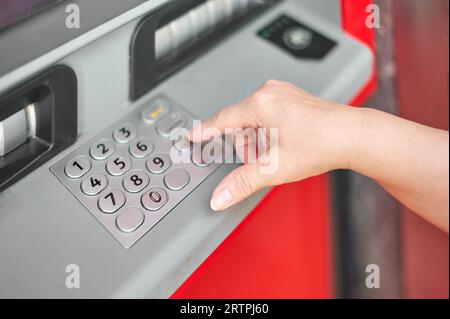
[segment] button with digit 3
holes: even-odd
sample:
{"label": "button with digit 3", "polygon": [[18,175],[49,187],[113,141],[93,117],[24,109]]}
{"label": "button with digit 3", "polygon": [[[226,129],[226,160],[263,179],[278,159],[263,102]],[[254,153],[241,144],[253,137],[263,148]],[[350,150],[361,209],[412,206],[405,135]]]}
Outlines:
{"label": "button with digit 3", "polygon": [[164,172],[170,167],[172,163],[169,156],[165,154],[161,153],[157,153],[149,158],[146,163],[147,168],[151,173],[156,174],[160,174]]}
{"label": "button with digit 3", "polygon": [[114,176],[118,176],[122,175],[130,169],[132,165],[131,159],[129,157],[125,156],[118,156],[110,159],[106,164],[106,168],[109,174],[113,175]]}
{"label": "button with digit 3", "polygon": [[141,170],[134,170],[130,172],[124,177],[123,184],[124,188],[129,192],[133,193],[137,193],[144,189],[149,183],[149,178],[145,172]]}
{"label": "button with digit 3", "polygon": [[99,173],[95,173],[83,180],[81,184],[81,189],[85,194],[89,196],[93,196],[98,194],[107,187],[108,183],[108,179],[107,178],[104,174]]}
{"label": "button with digit 3", "polygon": [[75,179],[79,178],[83,176],[91,169],[91,165],[92,165],[88,158],[84,156],[77,156],[71,160],[66,163],[65,168],[64,170],[66,175],[70,178]]}
{"label": "button with digit 3", "polygon": [[91,146],[90,150],[90,154],[93,159],[98,160],[103,160],[105,159],[114,153],[115,149],[114,143],[111,140],[107,139],[102,139],[97,142]]}
{"label": "button with digit 3", "polygon": [[134,126],[128,123],[126,123],[119,127],[113,132],[113,136],[115,140],[119,143],[127,143],[132,140],[136,137],[136,130]]}
{"label": "button with digit 3", "polygon": [[168,200],[167,192],[163,189],[158,187],[155,187],[144,193],[141,198],[141,202],[142,204],[147,210],[154,211],[158,210],[165,205]]}
{"label": "button with digit 3", "polygon": [[143,137],[138,140],[132,143],[129,148],[131,155],[137,158],[141,158],[145,157],[150,154],[153,150],[154,149],[154,145],[150,139],[145,137]]}
{"label": "button with digit 3", "polygon": [[105,213],[110,214],[115,212],[119,209],[125,204],[126,200],[125,196],[123,192],[117,189],[114,189],[101,196],[98,201],[98,206],[101,211]]}

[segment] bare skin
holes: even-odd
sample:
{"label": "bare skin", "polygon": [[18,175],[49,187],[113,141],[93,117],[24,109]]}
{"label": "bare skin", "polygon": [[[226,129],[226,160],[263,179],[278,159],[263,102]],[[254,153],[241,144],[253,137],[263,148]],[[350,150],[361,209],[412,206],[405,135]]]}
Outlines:
{"label": "bare skin", "polygon": [[350,107],[318,98],[288,83],[270,80],[255,93],[241,102],[224,109],[188,133],[188,137],[196,143],[211,137],[201,133],[207,128],[218,128],[223,135],[226,128],[279,128],[278,145],[279,167],[274,174],[261,174],[259,170],[261,163],[248,163],[239,167],[224,178],[214,191],[211,201],[212,210],[221,211],[241,201],[253,193],[262,188],[300,180],[337,169],[350,169],[374,179],[399,201],[427,220],[448,233],[449,223],[449,132],[418,124],[374,109]]}

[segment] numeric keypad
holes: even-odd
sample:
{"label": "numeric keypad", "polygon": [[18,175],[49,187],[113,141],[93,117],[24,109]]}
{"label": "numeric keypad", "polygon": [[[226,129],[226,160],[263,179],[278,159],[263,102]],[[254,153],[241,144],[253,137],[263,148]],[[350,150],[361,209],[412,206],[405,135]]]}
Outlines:
{"label": "numeric keypad", "polygon": [[159,96],[154,100],[148,102],[82,145],[52,166],[51,170],[60,180],[90,212],[124,247],[128,248],[153,227],[211,173],[217,166],[209,159],[198,159],[198,163],[192,163],[192,157],[197,158],[190,152],[194,149],[192,143],[181,134],[182,128],[191,127],[193,117],[179,105],[163,96]]}

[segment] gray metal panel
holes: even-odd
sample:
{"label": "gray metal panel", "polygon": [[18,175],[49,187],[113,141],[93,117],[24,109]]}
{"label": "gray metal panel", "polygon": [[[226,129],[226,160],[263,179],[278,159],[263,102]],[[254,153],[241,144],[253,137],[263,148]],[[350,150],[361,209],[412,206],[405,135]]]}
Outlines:
{"label": "gray metal panel", "polygon": [[[146,1],[147,0],[97,0],[93,1],[87,0],[75,0],[68,2],[61,2],[42,12],[32,16],[0,32],[0,76],[50,51],[119,15],[129,10]],[[65,26],[65,22],[68,15],[65,11],[68,4],[75,4],[79,6],[80,10],[80,28],[70,29]]]}
{"label": "gray metal panel", "polygon": [[340,0],[298,0],[296,2],[300,10],[305,10],[319,16],[323,19],[328,21],[328,22],[332,23],[337,27],[341,27],[341,13]]}
{"label": "gray metal panel", "polygon": [[[79,78],[80,138],[76,144],[4,192],[0,194],[0,297],[167,297],[191,274],[261,199],[267,190],[262,191],[223,213],[215,213],[210,210],[209,203],[211,192],[224,175],[233,169],[235,165],[224,165],[219,168],[134,246],[127,251],[120,246],[49,171],[49,167],[108,125],[148,100],[157,93],[164,92],[200,118],[206,118],[224,106],[248,95],[267,79],[274,78],[290,81],[322,97],[343,102],[348,101],[368,79],[371,71],[372,55],[366,47],[347,37],[332,24],[306,10],[299,10],[297,1],[293,0],[284,3],[257,19],[133,104],[128,101],[128,52],[131,34],[137,21],[125,25],[119,29],[64,58],[61,62],[71,65]],[[298,61],[255,36],[256,31],[283,12],[289,14],[337,41],[339,45],[324,61]],[[79,264],[81,273],[81,289],[67,289],[65,285],[65,267],[71,263]],[[40,65],[29,65],[30,69],[39,69],[54,58],[48,56],[46,60],[39,60]],[[13,85],[12,79],[18,79],[21,73],[16,73],[15,77],[9,77],[3,87]]]}
{"label": "gray metal panel", "polygon": [[[0,72],[0,93],[6,90],[11,86],[39,72],[44,68],[49,66],[92,42],[97,40],[118,28],[154,10],[159,6],[171,0],[150,0],[122,14],[113,18],[97,27],[90,30],[75,37],[68,37],[66,42],[62,41],[56,49],[48,39],[54,27],[64,33],[67,32],[62,16],[66,16],[64,8],[54,7],[53,10],[59,9],[63,12],[56,12],[54,18],[52,15],[48,16],[44,20],[36,22],[32,19],[24,21],[24,25],[20,24],[23,30],[16,35],[2,34],[0,50],[0,70],[5,70]],[[35,39],[39,39],[39,43],[34,45],[41,49],[40,43],[45,44],[39,54],[35,54],[34,47],[31,43],[34,43]],[[46,20],[52,21],[56,19],[57,25],[46,25]],[[77,33],[76,29],[72,29],[68,30]],[[34,30],[39,30],[38,34],[34,33]],[[33,53],[28,56],[26,51]],[[93,26],[95,23],[98,20],[93,20]],[[39,18],[42,16],[36,16],[35,20]],[[89,0],[82,0],[87,3]],[[98,16],[102,17],[101,12]],[[82,21],[79,24],[84,25]],[[14,61],[20,57],[20,60]],[[8,49],[8,54],[1,52],[7,52]],[[26,45],[25,49],[22,45]]]}

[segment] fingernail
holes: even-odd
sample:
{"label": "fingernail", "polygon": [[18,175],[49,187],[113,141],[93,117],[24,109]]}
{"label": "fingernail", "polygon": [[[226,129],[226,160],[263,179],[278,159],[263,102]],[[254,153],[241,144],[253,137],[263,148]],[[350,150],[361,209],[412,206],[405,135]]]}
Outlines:
{"label": "fingernail", "polygon": [[228,188],[223,188],[214,194],[211,200],[210,204],[211,208],[215,211],[218,211],[223,210],[230,206],[232,202],[232,197],[230,192]]}

